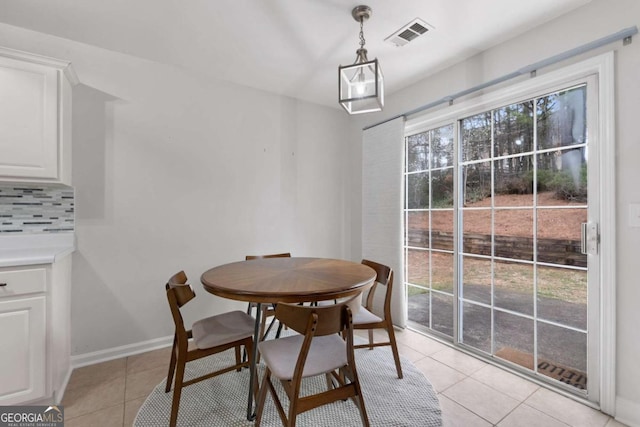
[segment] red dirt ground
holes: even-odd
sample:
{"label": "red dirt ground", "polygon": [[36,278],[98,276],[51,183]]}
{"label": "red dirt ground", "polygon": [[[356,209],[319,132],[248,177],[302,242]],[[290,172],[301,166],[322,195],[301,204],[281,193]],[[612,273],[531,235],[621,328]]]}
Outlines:
{"label": "red dirt ground", "polygon": [[[538,207],[558,207],[554,209],[538,209],[537,217],[538,237],[543,238],[568,239],[579,240],[581,233],[581,223],[586,222],[587,216],[585,205],[555,198],[552,192],[539,193],[537,203]],[[497,209],[495,218],[496,234],[508,236],[519,236],[532,237],[533,231],[533,195],[497,195],[494,199],[495,208],[510,207],[522,207],[522,209]],[[491,210],[465,210],[464,215],[464,232],[469,233],[490,234],[491,228]],[[438,211],[433,213],[432,224],[433,230],[453,231],[453,212],[444,212]],[[410,217],[410,228],[427,228],[427,214],[414,213]],[[465,205],[467,207],[490,207],[493,200],[489,197],[479,202]],[[575,205],[576,208],[567,208]]]}

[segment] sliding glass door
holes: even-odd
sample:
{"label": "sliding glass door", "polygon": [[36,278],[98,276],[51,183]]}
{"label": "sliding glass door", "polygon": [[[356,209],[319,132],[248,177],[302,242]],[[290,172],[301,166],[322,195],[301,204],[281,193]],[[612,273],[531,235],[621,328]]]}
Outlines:
{"label": "sliding glass door", "polygon": [[598,187],[598,167],[591,168],[594,153],[592,135],[597,135],[598,96],[594,80],[584,79],[499,105],[466,110],[446,121],[408,135],[405,144],[405,276],[409,324],[472,351],[575,393],[597,400],[598,360],[589,360],[598,350],[598,295],[600,287],[598,271],[598,197],[591,197],[589,189]]}

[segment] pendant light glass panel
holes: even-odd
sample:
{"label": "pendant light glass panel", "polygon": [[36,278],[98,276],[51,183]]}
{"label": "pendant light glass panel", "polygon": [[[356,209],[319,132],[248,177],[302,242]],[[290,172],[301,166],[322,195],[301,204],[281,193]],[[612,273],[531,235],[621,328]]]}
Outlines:
{"label": "pendant light glass panel", "polygon": [[382,72],[376,58],[375,60],[339,67],[339,102],[349,114],[355,114],[379,111],[384,107],[384,85]]}

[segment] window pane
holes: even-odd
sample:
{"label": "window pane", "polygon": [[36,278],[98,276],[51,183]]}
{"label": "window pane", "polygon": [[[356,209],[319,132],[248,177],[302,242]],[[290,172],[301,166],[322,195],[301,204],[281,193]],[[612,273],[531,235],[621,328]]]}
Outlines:
{"label": "window pane", "polygon": [[539,318],[585,330],[587,326],[587,271],[562,268],[547,267],[539,266],[537,276],[538,288],[537,305]]}
{"label": "window pane", "polygon": [[462,297],[465,299],[490,304],[491,302],[491,260],[472,257],[463,257],[463,292]]}
{"label": "window pane", "polygon": [[432,208],[436,209],[439,208],[453,208],[453,168],[448,168],[446,169],[432,171],[431,181],[432,201]]}
{"label": "window pane", "polygon": [[473,347],[489,353],[491,352],[491,309],[466,302],[463,305],[463,333],[462,342]]}
{"label": "window pane", "polygon": [[537,127],[538,149],[543,149],[580,144],[586,142],[586,86],[558,92],[537,99]]}
{"label": "window pane", "polygon": [[462,167],[462,173],[464,197],[464,206],[474,206],[479,203],[486,202],[490,207],[490,199],[488,199],[491,195],[491,162],[483,162],[469,165]]}
{"label": "window pane", "polygon": [[491,226],[492,216],[490,209],[465,209],[462,213],[463,245],[463,252],[466,253],[491,256],[492,252]]}
{"label": "window pane", "polygon": [[409,285],[407,288],[407,298],[408,320],[415,322],[426,327],[430,327],[429,320],[430,314],[429,291],[423,288]]}
{"label": "window pane", "polygon": [[425,209],[429,208],[429,175],[428,171],[423,173],[410,174],[407,178],[407,205],[408,209]]}
{"label": "window pane", "polygon": [[494,255],[498,257],[533,261],[533,209],[495,209],[494,214]]}
{"label": "window pane", "polygon": [[532,155],[521,156],[499,159],[494,162],[494,204],[496,207],[505,206],[533,206],[533,175],[534,167]]}
{"label": "window pane", "polygon": [[431,212],[432,221],[431,238],[431,247],[435,249],[452,251],[454,248],[453,243],[453,210],[435,210]]}
{"label": "window pane", "polygon": [[453,296],[441,294],[436,292],[432,292],[432,329],[451,337],[453,337]]}
{"label": "window pane", "polygon": [[467,118],[461,120],[462,144],[462,160],[467,161],[491,158],[491,112],[486,112]]}
{"label": "window pane", "polygon": [[501,358],[530,369],[534,368],[534,320],[518,316],[507,313],[495,311],[495,355]]}
{"label": "window pane", "polygon": [[529,152],[533,150],[533,101],[529,101],[522,103],[514,104],[498,109],[494,111],[494,154],[496,157],[501,156],[506,156],[525,152]]}
{"label": "window pane", "polygon": [[454,255],[451,253],[431,252],[431,287],[437,290],[453,294],[454,268]]}
{"label": "window pane", "polygon": [[587,378],[586,367],[587,334],[544,323],[538,321],[538,373],[571,385],[580,389],[586,389]]}
{"label": "window pane", "polygon": [[494,302],[496,306],[513,311],[529,315],[534,315],[533,305],[534,303],[534,284],[533,265],[510,262],[494,262]]}
{"label": "window pane", "polygon": [[449,125],[431,131],[432,135],[431,149],[433,153],[432,160],[432,168],[452,167],[454,163],[453,162],[453,125]]}
{"label": "window pane", "polygon": [[568,150],[562,150],[543,153],[537,156],[537,173],[538,205],[562,205],[570,203],[586,204],[587,200],[587,166],[584,148]]}
{"label": "window pane", "polygon": [[581,253],[581,223],[587,222],[587,208],[581,208],[571,209],[550,208],[546,209],[538,209],[537,218],[537,229],[538,237],[537,241],[538,261],[553,264],[587,267],[587,255]]}
{"label": "window pane", "polygon": [[416,135],[413,135],[407,138],[407,151],[408,149],[407,171],[409,172],[427,170],[429,163],[429,148],[428,133],[421,133]]}
{"label": "window pane", "polygon": [[407,277],[406,279],[410,284],[421,285],[425,287],[429,287],[429,251],[413,249],[408,249],[406,257],[407,267]]}
{"label": "window pane", "polygon": [[411,211],[407,213],[407,222],[405,228],[408,246],[428,248],[429,246],[429,211]]}

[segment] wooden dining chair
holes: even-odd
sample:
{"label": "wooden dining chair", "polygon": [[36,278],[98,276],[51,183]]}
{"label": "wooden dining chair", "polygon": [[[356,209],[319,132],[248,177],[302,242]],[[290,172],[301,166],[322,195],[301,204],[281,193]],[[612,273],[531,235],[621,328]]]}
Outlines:
{"label": "wooden dining chair", "polygon": [[[364,305],[357,310],[354,310],[353,321],[353,326],[355,330],[368,330],[369,343],[356,345],[355,348],[367,348],[372,349],[379,346],[391,346],[392,351],[396,367],[398,378],[403,378],[402,368],[397,347],[391,315],[391,304],[393,281],[393,270],[388,266],[369,260],[363,259],[362,264],[366,265],[376,271],[376,278],[365,299],[363,294]],[[386,287],[383,308],[384,318],[381,318],[372,312],[373,308],[374,296],[378,286]],[[384,329],[387,333],[388,337],[388,341],[375,343],[373,339],[373,329]]]}
{"label": "wooden dining chair", "polygon": [[[170,419],[170,427],[176,426],[182,388],[197,382],[234,370],[240,371],[242,367],[249,367],[249,361],[241,361],[241,345],[245,348],[250,360],[254,349],[253,341],[254,319],[242,311],[233,311],[213,316],[194,322],[190,331],[185,328],[181,310],[184,305],[195,297],[193,289],[187,282],[187,277],[183,270],[171,277],[165,287],[168,300],[175,326],[174,338],[170,363],[166,384],[165,391],[169,393],[175,373],[175,380]],[[235,364],[226,367],[184,382],[185,363],[204,357],[225,351],[231,348],[235,349]],[[189,342],[191,338],[196,347],[189,350]]]}
{"label": "wooden dining chair", "polygon": [[[274,306],[265,304],[262,307],[262,313],[256,313],[256,316],[261,315],[261,321],[260,330],[259,334],[260,340],[264,339],[264,335],[273,327],[274,321],[271,322],[268,329],[266,327],[266,323],[268,318],[274,316],[275,312]],[[291,257],[291,253],[276,253],[278,254],[256,255],[247,255],[244,260],[249,260],[269,258],[287,258]],[[247,310],[247,314],[251,314],[252,310],[256,307],[256,303],[249,302]]]}
{"label": "wooden dining chair", "polygon": [[[308,306],[293,304],[279,303],[275,309],[275,317],[281,322],[300,334],[274,340],[262,341],[258,346],[266,366],[257,402],[256,426],[260,426],[266,399],[268,389],[284,426],[295,426],[297,415],[312,409],[351,397],[359,410],[363,425],[368,427],[369,423],[356,368],[354,353],[351,305],[356,298],[345,302],[327,306]],[[302,379],[319,375],[327,376],[328,390],[314,395],[300,396]],[[280,381],[289,399],[288,415],[285,411],[272,382],[272,376]]]}

